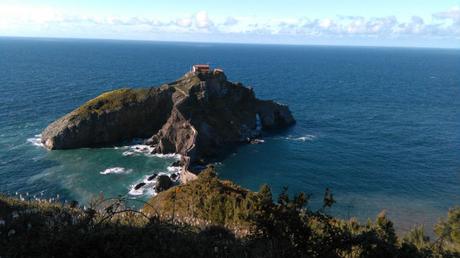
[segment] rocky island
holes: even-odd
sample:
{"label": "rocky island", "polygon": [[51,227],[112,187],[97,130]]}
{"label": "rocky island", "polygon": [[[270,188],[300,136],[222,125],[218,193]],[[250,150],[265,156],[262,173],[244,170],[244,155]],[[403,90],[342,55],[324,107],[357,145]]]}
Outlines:
{"label": "rocky island", "polygon": [[66,149],[112,145],[135,138],[144,138],[146,144],[151,145],[154,153],[176,153],[182,155],[181,164],[187,172],[197,165],[203,165],[223,154],[231,147],[250,142],[260,135],[261,131],[286,127],[296,123],[288,107],[274,101],[257,99],[253,90],[240,84],[229,81],[221,69],[212,69],[207,65],[194,65],[192,70],[174,82],[151,88],[120,89],[104,93],[50,124],[42,133],[42,143],[49,149]]}

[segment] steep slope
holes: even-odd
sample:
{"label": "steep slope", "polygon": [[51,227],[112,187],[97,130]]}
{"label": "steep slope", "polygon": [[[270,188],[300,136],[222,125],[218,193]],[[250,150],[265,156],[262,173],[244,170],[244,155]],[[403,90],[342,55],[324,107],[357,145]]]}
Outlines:
{"label": "steep slope", "polygon": [[175,82],[157,88],[139,89],[123,89],[105,93],[94,99],[49,125],[42,134],[42,141],[48,149],[63,149],[87,147],[115,144],[123,140],[135,138],[149,138],[146,143],[152,145],[156,153],[179,153],[185,158],[181,161],[187,168],[189,164],[200,163],[207,163],[207,159],[225,152],[225,147],[248,141],[259,135],[260,130],[285,127],[295,122],[287,106],[271,101],[258,100],[252,89],[245,87],[241,84],[229,82],[223,72],[213,71],[214,72],[196,74],[188,73]]}
{"label": "steep slope", "polygon": [[117,143],[134,138],[146,138],[158,131],[168,118],[173,104],[171,97],[175,90],[171,87],[161,87],[159,88],[135,89],[121,89],[104,93],[97,97],[89,101],[80,107],[49,125],[42,133],[42,142],[49,149],[68,149],[86,147],[94,147]]}

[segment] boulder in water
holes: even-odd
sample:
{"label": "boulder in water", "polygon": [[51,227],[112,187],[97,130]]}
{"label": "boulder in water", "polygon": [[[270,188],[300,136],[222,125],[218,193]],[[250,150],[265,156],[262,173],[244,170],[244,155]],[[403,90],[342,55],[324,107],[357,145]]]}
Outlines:
{"label": "boulder in water", "polygon": [[157,174],[156,173],[151,175],[146,179],[149,181],[151,181],[157,177]]}
{"label": "boulder in water", "polygon": [[157,177],[157,181],[155,185],[155,191],[158,193],[166,190],[172,187],[173,185],[173,183],[169,176],[165,175],[161,175]]}
{"label": "boulder in water", "polygon": [[146,183],[142,182],[140,183],[138,183],[134,188],[134,190],[137,190],[146,185]]}

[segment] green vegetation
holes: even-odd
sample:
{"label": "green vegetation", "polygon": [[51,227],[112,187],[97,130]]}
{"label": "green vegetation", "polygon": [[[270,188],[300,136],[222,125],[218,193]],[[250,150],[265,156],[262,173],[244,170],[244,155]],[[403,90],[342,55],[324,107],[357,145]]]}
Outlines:
{"label": "green vegetation", "polygon": [[[229,233],[225,239],[213,239],[215,228],[201,230],[184,225],[160,221],[154,216],[148,218],[141,213],[131,210],[123,205],[123,200],[98,201],[85,210],[71,205],[66,205],[44,201],[20,201],[10,197],[0,196],[0,257],[7,257],[150,257],[211,257],[215,254],[223,251],[225,246],[231,253],[242,254],[242,245]],[[223,228],[219,231],[226,232]]]}
{"label": "green vegetation", "polygon": [[128,105],[134,105],[132,104],[144,101],[149,97],[151,89],[149,88],[129,89],[131,88],[123,88],[104,93],[93,99],[87,102],[71,113],[80,117],[87,117],[93,114],[101,114],[108,111],[117,110]]}
{"label": "green vegetation", "polygon": [[200,78],[197,76],[193,76],[185,76],[180,78],[176,81],[172,83],[169,84],[169,86],[173,86],[174,88],[179,89],[179,91],[187,95],[192,87],[199,85],[200,85]]}
{"label": "green vegetation", "polygon": [[[114,110],[117,110],[130,105],[134,105],[136,103],[142,102],[152,95],[154,88],[122,88],[103,93],[95,98],[90,100],[72,112],[75,117],[86,118],[93,114],[100,114]],[[189,77],[183,77],[173,83],[164,85],[161,87],[173,87],[180,90],[183,93],[189,94],[188,93],[191,87],[201,84],[198,76],[191,76]]]}
{"label": "green vegetation", "polygon": [[42,201],[21,201],[10,197],[0,196],[0,257],[7,257],[281,257],[460,257],[459,243],[460,208],[454,208],[436,226],[437,239],[431,241],[424,233],[423,227],[416,227],[402,238],[396,235],[392,222],[382,213],[373,221],[362,224],[353,219],[341,220],[328,215],[325,211],[335,202],[331,192],[327,190],[324,197],[324,205],[318,212],[307,209],[309,195],[301,193],[290,197],[285,188],[274,203],[270,188],[265,185],[257,192],[251,192],[230,182],[218,180],[212,168],[208,168],[193,182],[172,188],[156,196],[140,211],[128,209],[124,199],[99,199],[92,202],[89,209],[78,208],[75,203],[65,204]]}
{"label": "green vegetation", "polygon": [[443,244],[446,244],[460,252],[460,207],[450,209],[446,219],[441,219],[439,223],[435,227],[435,232],[439,237]]}
{"label": "green vegetation", "polygon": [[210,224],[222,225],[234,229],[242,229],[247,230],[251,226],[247,219],[256,200],[256,194],[240,187],[229,181],[218,180],[213,169],[209,168],[199,174],[198,179],[181,186],[172,188],[159,194],[145,205],[143,211],[150,214],[158,214],[164,218],[170,219],[176,221],[180,221],[199,226]]}

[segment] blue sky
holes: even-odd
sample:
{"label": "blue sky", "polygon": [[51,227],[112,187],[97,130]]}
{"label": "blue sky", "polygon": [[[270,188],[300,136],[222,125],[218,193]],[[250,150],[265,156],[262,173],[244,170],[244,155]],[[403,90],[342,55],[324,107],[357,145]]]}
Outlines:
{"label": "blue sky", "polygon": [[176,0],[160,1],[134,0],[128,1],[90,0],[70,1],[61,0],[19,1],[0,0],[0,36],[57,37],[176,41],[221,42],[292,44],[351,45],[437,47],[451,47],[460,48],[460,0],[388,0],[384,1],[332,0],[313,1],[309,0],[258,1],[252,0],[224,0],[180,1]]}

